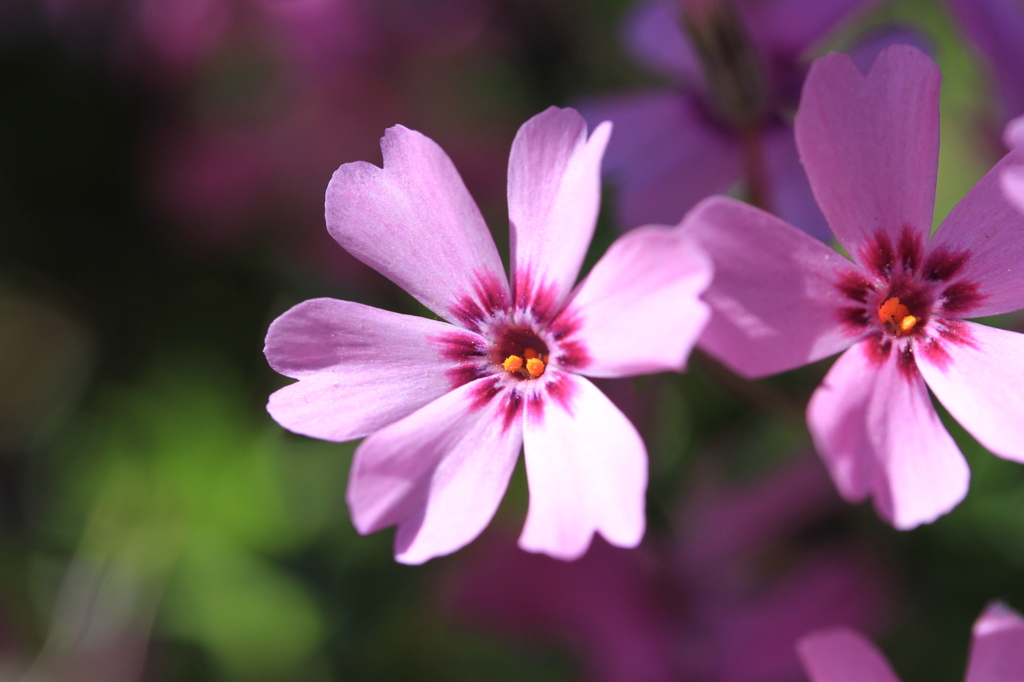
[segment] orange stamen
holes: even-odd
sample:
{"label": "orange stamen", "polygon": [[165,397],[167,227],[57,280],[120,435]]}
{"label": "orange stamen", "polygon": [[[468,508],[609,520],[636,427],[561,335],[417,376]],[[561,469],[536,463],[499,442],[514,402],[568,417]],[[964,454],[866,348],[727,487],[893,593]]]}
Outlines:
{"label": "orange stamen", "polygon": [[545,365],[543,361],[537,357],[534,357],[527,360],[526,365],[527,370],[532,377],[539,377],[545,372]]}
{"label": "orange stamen", "polygon": [[879,318],[891,333],[898,335],[902,334],[906,334],[913,330],[919,319],[911,314],[906,305],[901,304],[899,298],[893,297],[885,301],[878,311]]}
{"label": "orange stamen", "polygon": [[505,359],[502,364],[504,370],[510,372],[516,372],[522,369],[523,365],[523,358],[516,355],[511,355]]}

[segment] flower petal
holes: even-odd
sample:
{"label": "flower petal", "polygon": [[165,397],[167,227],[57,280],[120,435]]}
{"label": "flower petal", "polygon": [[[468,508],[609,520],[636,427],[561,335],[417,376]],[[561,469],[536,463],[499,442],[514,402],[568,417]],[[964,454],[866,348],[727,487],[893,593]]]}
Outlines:
{"label": "flower petal", "polygon": [[582,556],[588,548],[595,530],[616,547],[635,547],[642,538],[645,526],[645,495],[647,480],[647,457],[644,445],[635,428],[604,394],[586,379],[562,372],[559,376],[557,390],[550,390],[541,400],[528,403],[524,429],[524,446],[530,494],[529,510],[519,545],[525,550],[546,553],[557,558],[571,560]]}
{"label": "flower petal", "polygon": [[995,454],[1019,462],[1024,462],[1024,334],[1008,331],[968,322],[957,322],[953,332],[940,336],[925,347],[928,351],[918,353],[918,366],[928,385],[942,404],[979,442]]}
{"label": "flower petal", "polygon": [[1024,679],[1024,620],[1018,613],[999,602],[990,605],[976,622],[973,628],[973,638],[965,682],[1017,682]]}
{"label": "flower petal", "polygon": [[356,450],[348,485],[347,498],[353,522],[359,533],[366,534],[397,524],[394,556],[402,563],[419,564],[437,556],[448,554],[471,542],[490,522],[506,489],[522,443],[522,420],[507,417],[508,405],[506,392],[491,393],[492,378],[483,378],[456,389],[409,416],[369,436]]}
{"label": "flower petal", "polygon": [[838,23],[862,5],[872,4],[872,0],[757,0],[737,3],[742,12],[745,24],[754,39],[767,51],[778,54],[792,55],[791,59],[803,53],[826,34]]}
{"label": "flower petal", "polygon": [[509,161],[508,194],[513,272],[517,302],[534,292],[521,290],[526,287],[521,278],[525,276],[537,286],[552,287],[556,304],[560,304],[574,285],[594,231],[600,204],[601,183],[600,176],[601,160],[611,132],[611,123],[598,125],[588,140],[586,121],[574,110],[551,107],[526,122],[519,130],[513,143]]}
{"label": "flower petal", "polygon": [[1010,152],[982,178],[949,214],[927,245],[928,258],[943,259],[956,268],[947,278],[950,284],[962,283],[974,288],[970,305],[963,305],[956,312],[958,317],[979,317],[1014,311],[1024,307],[1024,213],[1003,193],[1003,172],[1020,172],[1015,168],[1024,164],[1024,147]]}
{"label": "flower petal", "polygon": [[860,502],[871,495],[879,515],[898,529],[905,530],[931,522],[957,505],[967,493],[969,471],[965,460],[935,412],[923,380],[912,364],[907,368],[899,350],[881,351],[876,339],[870,338],[857,344],[838,359],[812,397],[808,407],[808,424],[815,443],[840,493],[849,502]]}
{"label": "flower petal", "polygon": [[886,660],[872,643],[860,634],[847,628],[835,629],[815,632],[798,640],[796,647],[811,682],[900,682]]}
{"label": "flower petal", "polygon": [[839,241],[862,265],[867,263],[864,246],[880,232],[897,241],[906,225],[926,239],[930,231],[934,204],[939,142],[939,69],[923,52],[911,46],[897,45],[882,51],[866,78],[847,55],[831,54],[815,61],[804,84],[796,125],[797,145],[817,201]]}
{"label": "flower petal", "polygon": [[832,233],[815,199],[796,148],[793,130],[787,126],[777,126],[764,133],[765,158],[771,193],[771,211],[786,221],[819,240],[829,243]]}
{"label": "flower petal", "polygon": [[577,335],[585,345],[589,362],[577,370],[590,376],[615,377],[682,369],[710,314],[710,309],[699,297],[712,278],[711,262],[694,242],[677,230],[656,226],[646,226],[631,231],[617,240],[590,272],[559,319],[571,319],[579,324]]}
{"label": "flower petal", "polygon": [[1024,212],[1024,166],[1014,166],[1005,169],[1001,178],[1002,189],[1007,200],[1019,211]]}
{"label": "flower petal", "polygon": [[393,281],[439,316],[455,322],[459,316],[454,312],[467,296],[474,296],[482,286],[508,296],[507,282],[498,252],[480,213],[448,156],[437,144],[423,135],[399,125],[388,129],[381,142],[384,164],[383,169],[366,162],[345,163],[334,173],[326,193],[326,217],[329,233],[351,254]]}
{"label": "flower petal", "polygon": [[626,20],[624,26],[623,41],[635,61],[653,70],[682,79],[691,85],[702,82],[702,69],[698,55],[683,30],[679,4],[670,0],[654,0],[639,4]]}
{"label": "flower petal", "polygon": [[700,200],[714,194],[728,191],[740,179],[742,164],[739,143],[734,136],[711,123],[694,98],[673,91],[636,94],[594,101],[583,107],[584,114],[591,123],[610,119],[615,127],[615,134],[610,142],[604,162],[604,170],[617,184],[617,215],[623,229],[648,224],[674,225]]}
{"label": "flower petal", "polygon": [[693,236],[712,259],[716,272],[704,298],[711,306],[713,315],[699,342],[699,346],[745,376],[762,376],[787,370],[830,356],[849,346],[860,332],[846,329],[840,322],[840,307],[844,301],[836,285],[842,273],[852,270],[854,265],[828,246],[765,212],[733,199],[718,197],[704,201],[683,220],[679,230]]}
{"label": "flower petal", "polygon": [[1003,135],[1003,140],[1008,148],[1019,147],[1024,147],[1024,114],[1012,120],[1006,125]]}
{"label": "flower petal", "polygon": [[444,378],[446,370],[454,370],[459,362],[444,355],[443,338],[474,340],[479,337],[442,322],[394,313],[351,302],[322,298],[306,301],[288,310],[272,323],[267,334],[265,353],[269,363],[278,373],[301,380],[270,395],[268,410],[277,422],[293,432],[333,441],[345,441],[361,437],[402,418],[451,390],[451,382]]}

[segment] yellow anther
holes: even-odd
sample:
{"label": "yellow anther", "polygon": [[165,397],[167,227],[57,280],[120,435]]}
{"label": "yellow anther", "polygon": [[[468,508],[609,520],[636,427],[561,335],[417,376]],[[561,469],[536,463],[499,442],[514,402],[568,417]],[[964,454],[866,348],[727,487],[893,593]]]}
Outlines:
{"label": "yellow anther", "polygon": [[880,320],[890,332],[897,335],[906,334],[913,330],[918,321],[918,318],[910,314],[908,307],[900,303],[900,299],[896,297],[892,297],[885,301],[878,311],[878,315]]}
{"label": "yellow anther", "polygon": [[537,357],[527,359],[526,366],[527,370],[532,377],[539,377],[545,372],[545,365],[543,361]]}
{"label": "yellow anther", "polygon": [[533,359],[541,357],[539,353],[535,350],[531,348],[526,348],[523,354],[524,358],[527,360]]}
{"label": "yellow anther", "polygon": [[516,372],[522,369],[523,365],[523,358],[516,355],[511,355],[503,361],[502,365],[505,371],[512,372]]}

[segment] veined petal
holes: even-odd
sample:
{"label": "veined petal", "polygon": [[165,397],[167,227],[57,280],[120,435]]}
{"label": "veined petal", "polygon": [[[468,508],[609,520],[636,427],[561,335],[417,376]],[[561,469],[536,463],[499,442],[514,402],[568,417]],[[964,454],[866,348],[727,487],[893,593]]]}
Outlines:
{"label": "veined petal", "polygon": [[729,198],[715,197],[702,202],[684,220],[678,229],[692,236],[713,260],[715,275],[704,296],[712,309],[712,316],[698,345],[738,372],[747,376],[762,376],[790,369],[833,355],[852,344],[861,331],[845,329],[840,320],[841,306],[851,303],[842,297],[837,285],[843,272],[853,271],[853,264],[829,247],[766,212]]}
{"label": "veined petal", "polygon": [[1024,462],[1024,334],[1003,330],[969,322],[955,321],[950,328],[923,347],[929,350],[918,353],[918,366],[928,385],[942,404],[979,442],[995,454],[1019,462]]}
{"label": "veined petal", "polygon": [[656,226],[645,226],[629,232],[614,243],[581,284],[571,302],[561,315],[574,318],[579,325],[576,333],[585,345],[589,362],[577,371],[591,376],[616,377],[682,369],[691,350],[710,315],[710,309],[699,297],[712,279],[711,261],[693,241],[678,231]]}
{"label": "veined petal", "polygon": [[865,266],[871,259],[861,251],[880,231],[896,242],[906,226],[925,239],[930,233],[934,202],[939,143],[939,69],[923,52],[911,46],[897,45],[883,50],[867,76],[862,75],[848,56],[833,53],[815,61],[804,84],[800,107],[796,117],[796,142],[816,198],[834,233],[849,253]]}
{"label": "veined petal", "polygon": [[483,530],[493,516],[506,489],[522,443],[522,419],[506,419],[508,393],[491,391],[493,379],[485,378],[464,385],[397,422],[369,436],[356,450],[348,485],[347,498],[353,522],[359,533],[366,534],[397,524],[394,556],[402,563],[419,564],[437,556],[448,554],[469,543]]}
{"label": "veined petal", "polygon": [[886,660],[872,643],[860,634],[847,628],[835,629],[815,632],[798,640],[796,648],[811,682],[900,682]]}
{"label": "veined petal", "polygon": [[534,285],[552,288],[556,304],[560,304],[574,285],[594,231],[599,210],[601,185],[600,174],[601,160],[611,132],[611,123],[599,124],[588,140],[586,121],[574,110],[551,107],[526,122],[519,130],[513,143],[509,161],[508,190],[513,275],[517,302],[532,295],[533,291],[522,291],[521,276],[526,275]]}
{"label": "veined petal", "polygon": [[1024,148],[1013,150],[991,169],[952,210],[927,245],[926,269],[929,261],[935,260],[944,285],[969,288],[970,297],[952,313],[959,317],[977,317],[1005,313],[1024,307],[1024,214],[1003,192],[1002,179],[1004,172],[1017,172],[1016,167],[1024,164]]}
{"label": "veined petal", "polygon": [[941,423],[933,407],[923,380],[910,359],[908,368],[898,349],[885,351],[873,337],[852,347],[838,359],[812,397],[808,407],[808,424],[817,449],[843,498],[854,503],[872,497],[879,514],[898,529],[905,530],[931,522],[957,505],[966,494],[969,480],[968,465],[953,440]]}
{"label": "veined petal", "polygon": [[965,682],[1017,682],[1024,679],[1024,620],[1018,613],[999,602],[990,605],[976,622],[973,628],[973,638]]}
{"label": "veined petal", "polygon": [[604,120],[613,121],[615,133],[610,141],[604,161],[604,170],[617,184],[617,213],[622,229],[647,224],[675,225],[698,201],[711,195],[728,191],[740,178],[742,166],[740,146],[735,137],[711,123],[694,98],[674,91],[633,94],[590,102],[581,109],[592,125]]}
{"label": "veined petal", "polygon": [[538,400],[528,402],[524,426],[524,447],[530,494],[529,510],[519,545],[525,550],[546,553],[557,558],[571,560],[582,556],[589,546],[594,532],[599,532],[611,545],[634,548],[642,538],[645,526],[645,495],[647,480],[647,457],[644,445],[635,428],[604,394],[586,379],[563,372],[558,377],[558,385]]}
{"label": "veined petal", "polygon": [[507,298],[507,282],[497,249],[477,207],[448,156],[436,143],[419,133],[399,125],[388,129],[381,142],[384,168],[365,162],[344,163],[333,175],[326,194],[326,227],[337,242],[354,256],[395,282],[435,313],[453,322],[459,318],[455,311],[467,297],[474,297],[481,287],[497,290]]}
{"label": "veined petal", "polygon": [[270,325],[264,351],[270,365],[280,374],[301,380],[275,392],[269,399],[268,410],[276,421],[289,430],[312,437],[335,441],[344,441],[358,438],[406,416],[449,391],[451,386],[444,373],[457,367],[458,362],[444,355],[444,346],[437,340],[457,335],[471,342],[479,337],[443,322],[394,313],[351,302],[322,298],[303,302],[282,314]]}
{"label": "veined petal", "polygon": [[639,4],[624,23],[623,42],[634,59],[639,63],[653,70],[682,79],[688,83],[695,85],[703,81],[702,69],[699,58],[683,29],[680,5],[672,0],[654,0]]}

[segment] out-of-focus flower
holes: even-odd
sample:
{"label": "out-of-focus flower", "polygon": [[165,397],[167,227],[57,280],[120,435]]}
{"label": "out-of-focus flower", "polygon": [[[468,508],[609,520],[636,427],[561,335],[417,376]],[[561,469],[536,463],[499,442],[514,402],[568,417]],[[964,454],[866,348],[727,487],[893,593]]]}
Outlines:
{"label": "out-of-focus flower", "polygon": [[799,663],[793,651],[793,641],[810,628],[841,624],[875,630],[884,616],[887,590],[873,562],[845,542],[805,546],[795,536],[830,512],[838,503],[823,473],[814,461],[805,461],[752,483],[727,486],[717,483],[699,488],[682,511],[683,532],[666,546],[647,542],[635,551],[623,551],[597,541],[585,558],[570,564],[520,552],[506,539],[486,538],[464,557],[449,577],[448,597],[455,616],[462,622],[529,641],[555,641],[569,648],[579,659],[587,680],[653,682],[696,679],[712,682],[776,682],[799,677]]}
{"label": "out-of-focus flower", "polygon": [[[1001,179],[1004,192],[1007,198],[1022,211],[1024,211],[1024,165],[1018,165],[1005,169]],[[1004,134],[1004,140],[1007,146],[1012,149],[1024,149],[1024,115],[1011,121],[1006,127]]]}
{"label": "out-of-focus flower", "polygon": [[300,380],[272,395],[267,409],[286,429],[338,442],[370,435],[357,449],[347,492],[354,525],[363,534],[397,524],[396,558],[415,564],[460,548],[479,534],[493,516],[524,443],[531,494],[530,508],[520,544],[567,560],[584,554],[595,530],[617,546],[635,546],[643,536],[646,450],[631,422],[584,376],[613,377],[681,369],[707,317],[706,307],[697,297],[711,277],[706,259],[683,234],[656,227],[640,229],[616,242],[581,284],[573,288],[594,230],[600,201],[599,164],[612,127],[602,123],[588,139],[586,122],[574,111],[551,108],[524,123],[512,144],[508,188],[512,251],[511,286],[483,219],[450,160],[431,139],[400,126],[389,129],[382,142],[384,169],[360,161],[341,166],[326,191],[329,233],[354,256],[381,272],[450,324],[392,313],[345,301],[317,299],[299,304],[275,320],[268,333],[265,353],[274,370]]}
{"label": "out-of-focus flower", "polygon": [[744,376],[762,376],[806,364],[845,350],[810,401],[807,418],[817,447],[842,495],[851,502],[872,497],[880,515],[901,530],[929,522],[954,507],[967,494],[968,465],[933,408],[926,384],[950,412],[982,445],[1003,458],[1024,462],[1024,336],[963,320],[1024,308],[1024,216],[1004,199],[999,182],[1005,167],[1024,162],[1024,151],[1012,152],[973,188],[930,239],[939,137],[938,117],[939,71],[926,55],[907,45],[885,50],[865,78],[845,55],[828,55],[812,65],[795,125],[799,150],[821,208],[852,262],[784,222],[750,206],[724,198],[707,200],[684,224],[705,246],[716,264],[716,276],[705,297],[715,311],[700,344]]}
{"label": "out-of-focus flower", "polygon": [[1024,5],[1017,0],[944,0],[956,19],[956,24],[976,46],[984,56],[995,77],[999,106],[994,138],[999,128],[1011,118],[1024,112],[1024,41],[1020,40],[1024,32]]}
{"label": "out-of-focus flower", "polygon": [[[871,642],[857,632],[844,628],[810,634],[798,641],[797,648],[805,669],[812,682],[900,682],[883,656]],[[1019,614],[1001,603],[994,603],[989,606],[974,624],[970,656],[964,680],[968,682],[1013,682],[1024,678],[1024,621]]]}
{"label": "out-of-focus flower", "polygon": [[[642,4],[626,26],[625,42],[637,61],[678,81],[677,89],[625,95],[588,104],[583,110],[589,121],[612,120],[618,135],[610,144],[604,168],[619,186],[618,209],[623,228],[650,223],[674,224],[701,198],[728,191],[741,178],[753,203],[775,212],[811,234],[824,238],[829,233],[798,160],[790,122],[807,67],[802,55],[846,16],[867,3],[863,0],[807,0],[737,1],[656,0]],[[882,47],[873,43],[871,58]]]}

